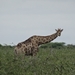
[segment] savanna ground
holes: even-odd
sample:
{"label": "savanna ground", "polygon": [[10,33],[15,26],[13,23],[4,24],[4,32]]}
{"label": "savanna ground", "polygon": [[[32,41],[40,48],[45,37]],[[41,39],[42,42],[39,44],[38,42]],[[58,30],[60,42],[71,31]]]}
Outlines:
{"label": "savanna ground", "polygon": [[20,57],[16,60],[14,56],[14,47],[12,46],[4,46],[0,45],[0,75],[75,75],[75,47],[73,48],[70,47],[66,48],[68,47],[63,48],[65,47],[59,48],[50,48],[48,47],[46,48],[47,45],[43,46],[39,48],[39,51],[37,55],[33,57],[29,56],[25,56],[25,58]]}

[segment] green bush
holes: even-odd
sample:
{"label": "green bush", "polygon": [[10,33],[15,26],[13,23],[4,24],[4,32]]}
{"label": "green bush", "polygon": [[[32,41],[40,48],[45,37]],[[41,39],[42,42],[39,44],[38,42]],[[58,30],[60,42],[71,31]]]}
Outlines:
{"label": "green bush", "polygon": [[59,42],[61,43],[55,42],[56,43],[50,42],[52,43],[48,43],[40,46],[42,47],[40,48],[53,48],[57,49],[64,48],[65,47],[65,43],[63,42]]}
{"label": "green bush", "polygon": [[39,48],[39,51],[36,56],[33,57],[29,56],[25,56],[24,58],[22,57],[17,58],[19,59],[15,59],[14,54],[14,47],[11,47],[7,46],[9,47],[5,47],[1,48],[0,46],[0,75],[74,75],[75,73],[75,49],[67,49],[67,48],[65,49],[63,48],[59,50],[60,49],[55,49],[54,47],[51,51],[51,48],[47,47],[49,48]]}

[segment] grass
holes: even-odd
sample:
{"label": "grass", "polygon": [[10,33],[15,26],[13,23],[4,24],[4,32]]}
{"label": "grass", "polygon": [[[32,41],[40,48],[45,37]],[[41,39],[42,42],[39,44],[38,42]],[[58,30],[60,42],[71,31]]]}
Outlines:
{"label": "grass", "polygon": [[12,47],[0,47],[0,75],[75,75],[75,50],[73,49],[52,49],[52,50],[48,48],[46,49],[40,48],[38,53],[37,55],[33,57],[29,56],[25,56],[25,57],[23,60],[20,56],[17,60],[15,60],[14,53],[14,48]]}

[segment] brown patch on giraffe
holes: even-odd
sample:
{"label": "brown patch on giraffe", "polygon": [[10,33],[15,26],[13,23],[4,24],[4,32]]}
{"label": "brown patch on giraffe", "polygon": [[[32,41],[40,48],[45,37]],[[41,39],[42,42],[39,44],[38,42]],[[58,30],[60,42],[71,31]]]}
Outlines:
{"label": "brown patch on giraffe", "polygon": [[19,48],[23,45],[20,43],[16,45],[18,46],[17,47]]}

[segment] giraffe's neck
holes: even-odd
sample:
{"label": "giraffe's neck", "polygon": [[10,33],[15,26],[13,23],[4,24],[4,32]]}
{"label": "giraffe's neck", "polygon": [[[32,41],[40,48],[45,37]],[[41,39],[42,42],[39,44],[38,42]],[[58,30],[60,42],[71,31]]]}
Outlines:
{"label": "giraffe's neck", "polygon": [[55,33],[53,34],[47,37],[49,37],[49,42],[50,42],[58,37],[57,34],[58,33]]}
{"label": "giraffe's neck", "polygon": [[56,32],[55,34],[54,32],[54,34],[47,36],[42,36],[38,38],[41,40],[38,40],[38,45],[39,45],[43,44],[48,43],[57,38],[58,37]]}

